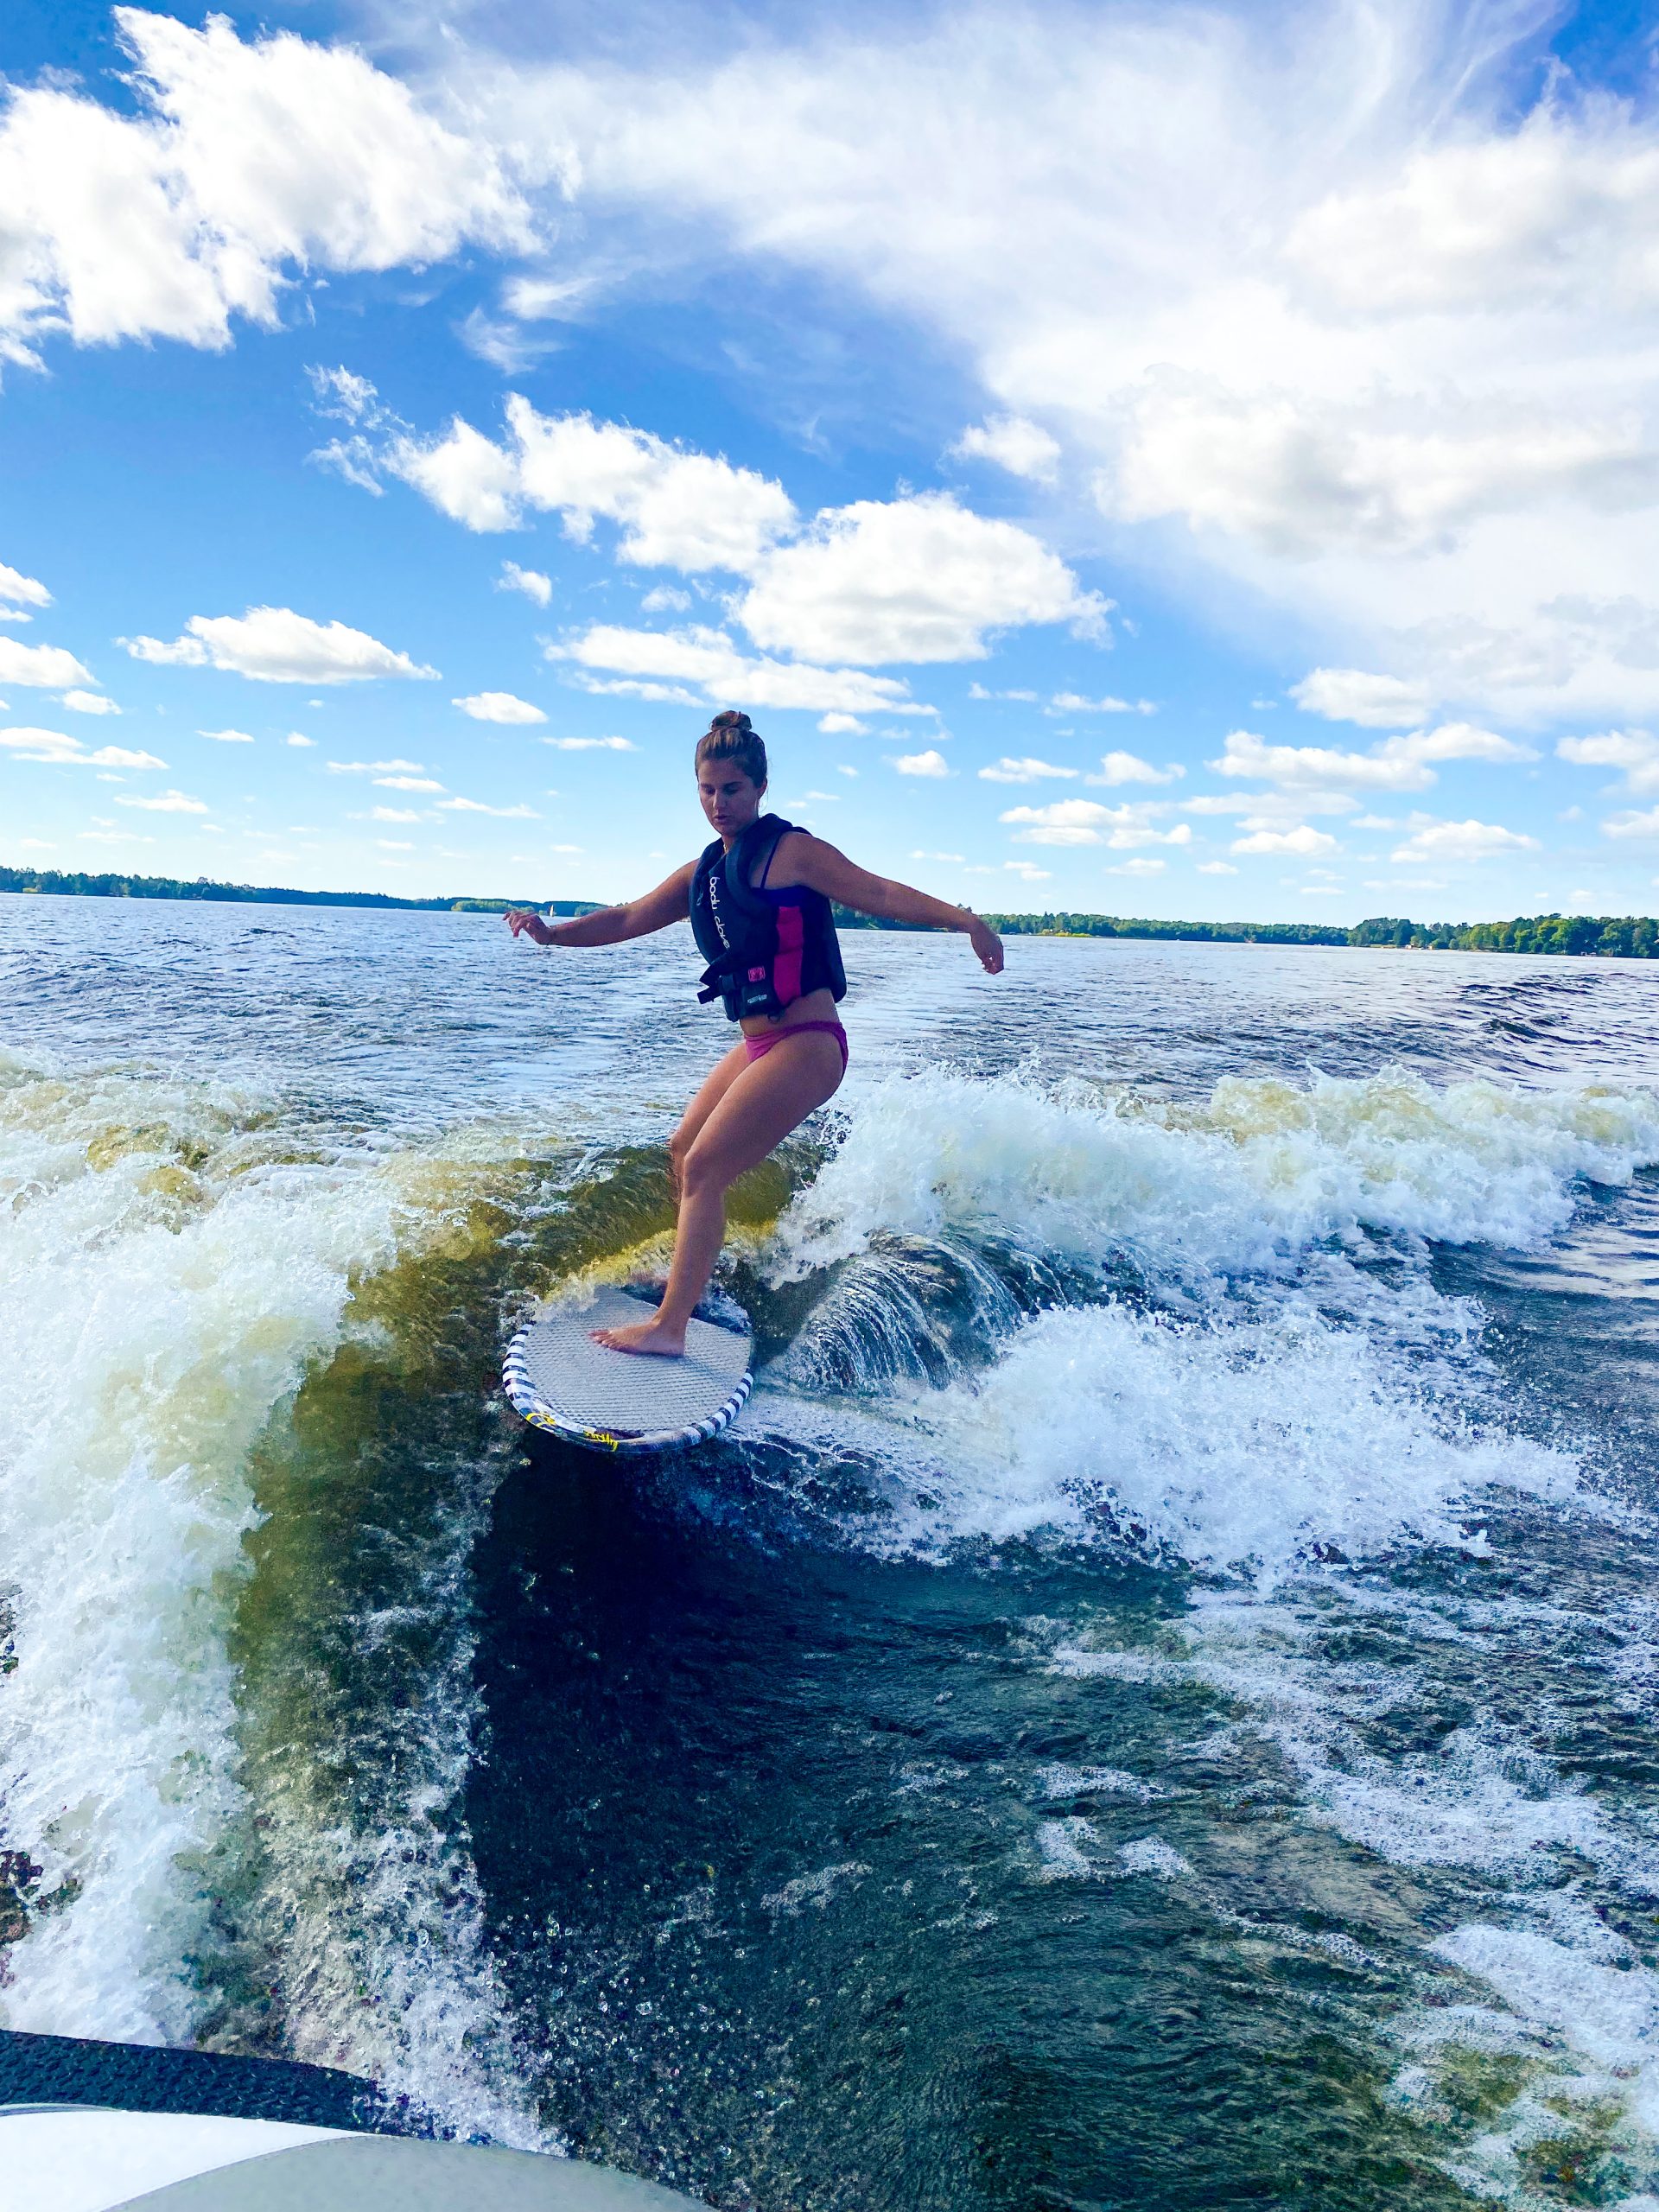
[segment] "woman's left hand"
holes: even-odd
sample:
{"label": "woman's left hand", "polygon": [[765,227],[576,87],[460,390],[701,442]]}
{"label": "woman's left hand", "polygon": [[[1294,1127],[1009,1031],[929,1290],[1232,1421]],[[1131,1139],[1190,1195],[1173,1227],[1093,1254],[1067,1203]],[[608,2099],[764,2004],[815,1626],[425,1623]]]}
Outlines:
{"label": "woman's left hand", "polygon": [[551,934],[539,915],[531,910],[508,910],[504,918],[515,939],[521,934],[529,934],[538,944],[546,945],[552,942]]}

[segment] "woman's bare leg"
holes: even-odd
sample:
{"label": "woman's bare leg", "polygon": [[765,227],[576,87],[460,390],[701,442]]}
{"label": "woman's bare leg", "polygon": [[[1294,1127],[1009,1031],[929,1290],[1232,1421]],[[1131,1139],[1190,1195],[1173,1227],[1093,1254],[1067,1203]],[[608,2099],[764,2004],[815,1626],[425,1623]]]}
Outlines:
{"label": "woman's bare leg", "polygon": [[844,1071],[838,1043],[823,1032],[809,1032],[794,1039],[784,1035],[765,1057],[741,1068],[707,1116],[683,1155],[680,1171],[681,1201],[673,1259],[666,1294],[656,1315],[645,1322],[594,1332],[598,1340],[617,1350],[672,1357],[683,1355],[686,1325],[709,1281],[724,1236],[726,1192],[737,1177],[765,1159],[787,1135],[838,1090]]}
{"label": "woman's bare leg", "polygon": [[750,1064],[741,1039],[715,1065],[689,1103],[668,1144],[671,1179],[677,1198],[680,1193],[682,1166],[688,1150],[738,1075]]}

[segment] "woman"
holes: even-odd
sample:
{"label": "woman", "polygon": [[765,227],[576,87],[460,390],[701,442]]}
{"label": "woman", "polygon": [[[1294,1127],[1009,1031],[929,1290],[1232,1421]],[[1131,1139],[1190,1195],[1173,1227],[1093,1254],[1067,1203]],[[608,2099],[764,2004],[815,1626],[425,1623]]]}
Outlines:
{"label": "woman", "polygon": [[513,909],[505,918],[515,938],[526,933],[540,944],[585,947],[628,942],[690,917],[706,960],[701,999],[718,997],[744,1033],[703,1082],[669,1143],[680,1206],[667,1292],[654,1316],[638,1324],[594,1332],[597,1340],[623,1352],[683,1357],[687,1324],[710,1277],[724,1234],[726,1191],[838,1090],[848,1064],[848,1041],[835,1009],[846,988],[830,901],[877,917],[966,932],[987,973],[1001,972],[1004,950],[996,933],[967,910],[865,872],[816,836],[760,810],[768,776],[765,746],[745,714],[721,713],[695,750],[698,796],[716,839],[652,892],[631,903],[549,925],[533,912]]}

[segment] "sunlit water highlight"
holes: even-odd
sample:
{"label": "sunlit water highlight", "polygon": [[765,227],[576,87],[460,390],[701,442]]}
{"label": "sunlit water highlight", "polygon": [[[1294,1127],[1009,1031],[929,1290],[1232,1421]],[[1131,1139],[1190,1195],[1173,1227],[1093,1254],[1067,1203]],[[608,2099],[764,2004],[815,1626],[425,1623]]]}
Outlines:
{"label": "sunlit water highlight", "polygon": [[461,2134],[599,2154],[736,2207],[1618,2204],[1659,2199],[1659,1603],[1652,1593],[1659,1066],[1648,973],[1637,965],[1020,940],[999,984],[933,939],[852,939],[854,1072],[836,1111],[740,1192],[728,1283],[753,1313],[766,1365],[738,1432],[705,1453],[621,1470],[527,1440],[493,1388],[499,1351],[524,1302],[573,1268],[623,1272],[659,1254],[671,1215],[661,1140],[718,1043],[675,938],[569,962],[511,947],[480,918],[230,910],[0,899],[0,1510],[10,1669],[0,1681],[0,1783],[16,1923],[0,2003],[7,2026],[300,2056],[372,2074],[423,2119]]}

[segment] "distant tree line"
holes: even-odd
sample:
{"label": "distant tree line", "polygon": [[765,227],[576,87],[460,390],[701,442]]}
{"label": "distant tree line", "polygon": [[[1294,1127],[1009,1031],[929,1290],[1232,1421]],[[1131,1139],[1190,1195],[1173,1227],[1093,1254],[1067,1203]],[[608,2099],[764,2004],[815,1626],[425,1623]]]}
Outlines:
{"label": "distant tree line", "polygon": [[[984,918],[1001,934],[1484,951],[1596,957],[1659,957],[1659,920],[1640,917],[1602,918],[1551,914],[1486,924],[1415,923],[1405,918],[1373,918],[1348,929],[1313,923],[1170,921],[1069,912],[1046,912],[1039,914],[987,913]],[[474,898],[405,898],[378,892],[321,892],[107,873],[0,868],[0,892],[210,902],[499,913],[518,905],[566,917],[598,911],[598,902]],[[863,916],[836,906],[834,918],[842,928],[899,929],[908,926]]]}
{"label": "distant tree line", "polygon": [[1640,917],[1601,918],[1554,913],[1501,922],[1465,924],[1416,924],[1406,919],[1376,918],[1362,922],[1347,933],[1349,942],[1357,945],[1484,950],[1499,952],[1652,958],[1659,956],[1659,920]]}
{"label": "distant tree line", "polygon": [[[1350,928],[1313,923],[1205,922],[1112,917],[1086,912],[1046,912],[1040,914],[986,913],[984,918],[1002,934],[1109,938],[1191,942],[1232,942],[1344,947],[1460,950],[1516,953],[1648,958],[1659,957],[1659,922],[1649,917],[1600,918],[1551,914],[1486,924],[1415,923],[1404,918],[1373,918]],[[903,927],[870,919],[836,908],[836,919],[845,927]]]}
{"label": "distant tree line", "polygon": [[988,914],[984,917],[1001,934],[1089,936],[1198,942],[1244,942],[1340,946],[1350,943],[1349,931],[1334,925],[1308,923],[1168,921],[1058,912],[1039,915]]}
{"label": "distant tree line", "polygon": [[409,898],[376,892],[315,892],[293,888],[227,884],[201,877],[192,880],[119,874],[29,869],[0,867],[0,892],[205,902],[501,913],[516,906],[567,917],[599,911],[597,902],[473,898]]}

